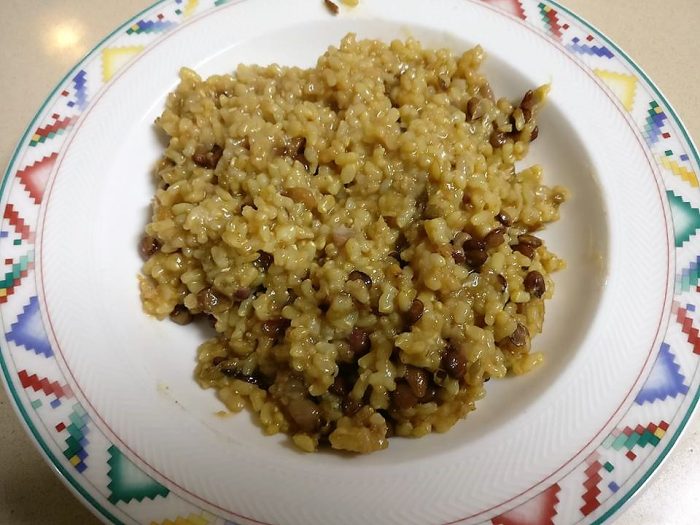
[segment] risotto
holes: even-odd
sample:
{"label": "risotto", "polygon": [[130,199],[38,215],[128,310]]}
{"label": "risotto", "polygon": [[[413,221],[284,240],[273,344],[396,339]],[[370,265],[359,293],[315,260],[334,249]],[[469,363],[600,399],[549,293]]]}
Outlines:
{"label": "risotto", "polygon": [[170,139],[156,170],[158,188],[140,249],[146,258],[139,286],[145,312],[183,325],[197,317],[208,318],[216,334],[198,348],[195,377],[202,387],[213,388],[230,411],[252,410],[265,434],[287,433],[298,448],[308,452],[323,447],[366,454],[386,447],[391,436],[419,436],[447,430],[474,408],[489,379],[528,372],[543,359],[531,349],[531,339],[542,330],[546,300],[554,293],[550,274],[564,266],[535,233],[557,218],[567,190],[543,185],[541,167],[515,168],[539,133],[535,120],[549,87],[528,90],[518,102],[496,98],[479,68],[484,56],[480,46],[458,55],[446,49],[424,49],[416,40],[396,41],[357,40],[352,33],[322,55],[314,68],[240,65],[234,74],[203,78],[186,68],[156,124]]}

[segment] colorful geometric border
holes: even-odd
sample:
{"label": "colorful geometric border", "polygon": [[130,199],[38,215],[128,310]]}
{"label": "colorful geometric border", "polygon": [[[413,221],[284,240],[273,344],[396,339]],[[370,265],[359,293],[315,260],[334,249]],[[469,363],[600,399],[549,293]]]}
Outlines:
{"label": "colorful geometric border", "polygon": [[[67,136],[99,90],[126,64],[163,35],[192,16],[231,2],[224,0],[160,0],[112,33],[63,79],[38,112],[19,143],[0,186],[0,252],[6,268],[0,274],[0,318],[4,338],[0,337],[0,362],[6,386],[21,419],[52,465],[60,472],[69,487],[103,518],[115,523],[128,522],[174,524],[232,523],[206,512],[149,477],[127,458],[93,423],[62,375],[43,326],[34,272],[34,243],[38,216],[48,178]],[[542,32],[591,70],[618,100],[637,127],[661,173],[673,219],[677,267],[671,320],[650,375],[637,393],[630,408],[581,464],[522,504],[485,522],[499,525],[601,523],[615,514],[654,472],[675,443],[700,399],[700,320],[696,311],[700,289],[700,197],[699,186],[700,158],[681,121],[651,80],[614,44],[592,26],[552,0],[482,0]]]}

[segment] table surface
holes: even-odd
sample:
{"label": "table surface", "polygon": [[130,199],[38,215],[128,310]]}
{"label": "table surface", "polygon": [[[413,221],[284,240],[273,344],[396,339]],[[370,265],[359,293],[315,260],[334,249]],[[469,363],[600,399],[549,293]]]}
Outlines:
{"label": "table surface", "polygon": [[[0,93],[5,93],[4,118],[0,120],[0,166],[4,169],[23,130],[52,88],[74,64],[110,31],[150,4],[151,0],[0,0],[0,19],[4,22],[0,37]],[[694,30],[700,25],[700,3],[694,0],[559,0],[565,5],[595,25],[620,45],[654,80],[684,120],[692,136],[700,140],[700,73],[696,56],[700,49]],[[4,390],[0,390],[0,523],[51,523],[55,524],[98,523],[97,519],[72,496],[39,454],[20,425]],[[695,416],[661,470],[615,523],[621,525],[700,524],[700,498],[696,495],[700,482],[700,417]]]}

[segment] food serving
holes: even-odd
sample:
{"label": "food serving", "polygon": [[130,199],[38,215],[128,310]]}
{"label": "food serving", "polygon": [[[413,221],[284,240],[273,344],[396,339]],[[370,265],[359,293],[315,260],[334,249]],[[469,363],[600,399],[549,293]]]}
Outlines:
{"label": "food serving", "polygon": [[531,341],[543,328],[545,302],[555,291],[551,275],[565,263],[547,249],[538,232],[557,218],[568,191],[543,184],[541,166],[519,166],[539,134],[536,116],[545,101],[548,85],[528,91],[516,101],[496,97],[480,68],[485,53],[478,46],[463,53],[423,48],[418,41],[357,40],[351,33],[308,68],[240,65],[234,74],[202,78],[185,67],[156,125],[170,140],[156,168],[157,187],[152,216],[139,247],[146,258],[140,283],[143,308],[151,315],[185,325],[196,318],[208,318],[217,334],[199,346],[195,377],[204,388],[213,388],[231,412],[251,408],[265,434],[287,433],[298,448],[310,452],[324,446],[363,454],[385,448],[391,435],[421,437],[433,431],[445,432],[474,408],[489,379],[527,373],[543,359],[541,353],[531,351]]}

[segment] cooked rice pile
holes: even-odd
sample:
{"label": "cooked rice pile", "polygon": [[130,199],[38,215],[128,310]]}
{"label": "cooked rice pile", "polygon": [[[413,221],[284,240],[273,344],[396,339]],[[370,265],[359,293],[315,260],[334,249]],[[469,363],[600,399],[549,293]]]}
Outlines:
{"label": "cooked rice pile", "polygon": [[527,92],[520,103],[495,98],[479,68],[484,54],[479,46],[457,56],[447,50],[423,49],[418,41],[358,41],[350,34],[320,57],[315,68],[239,66],[235,75],[213,76],[204,80],[186,68],[156,125],[171,138],[157,169],[158,188],[141,248],[147,258],[141,281],[142,302],[147,313],[183,324],[200,315],[210,318],[217,335],[200,346],[195,376],[204,388],[213,388],[231,412],[250,406],[266,434],[286,432],[300,449],[314,452],[319,446],[364,453],[386,448],[389,436],[418,436],[447,430],[468,413],[483,395],[486,380],[528,372],[542,357],[530,351],[530,338],[541,332],[546,300],[554,293],[550,273],[565,265],[533,233],[558,218],[566,190],[544,186],[538,165],[517,172],[513,164],[524,157],[538,133],[535,118],[548,87]]}

